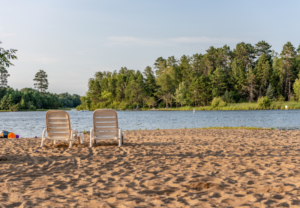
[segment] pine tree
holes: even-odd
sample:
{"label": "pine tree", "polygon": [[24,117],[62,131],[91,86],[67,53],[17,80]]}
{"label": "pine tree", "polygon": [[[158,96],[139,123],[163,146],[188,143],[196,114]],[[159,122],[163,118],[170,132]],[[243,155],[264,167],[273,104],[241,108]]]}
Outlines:
{"label": "pine tree", "polygon": [[155,92],[156,94],[157,89],[155,77],[151,67],[149,66],[147,66],[144,71],[143,73],[146,78],[145,79],[145,90],[148,96],[153,96]]}
{"label": "pine tree", "polygon": [[226,85],[226,78],[223,70],[219,67],[211,74],[210,73],[210,77],[212,88],[213,97],[220,97],[225,91],[227,86]]}
{"label": "pine tree", "polygon": [[267,95],[268,99],[271,99],[269,100],[273,99],[274,95],[274,91],[272,87],[271,82],[268,87],[266,93],[266,97]]}
{"label": "pine tree", "polygon": [[247,75],[247,81],[245,87],[244,85],[244,89],[249,95],[249,102],[252,102],[253,101],[255,96],[257,93],[256,86],[257,86],[255,82],[255,74],[252,69],[251,67],[249,70],[249,73]]}
{"label": "pine tree", "polygon": [[48,88],[48,81],[46,72],[42,70],[40,70],[40,71],[36,73],[35,78],[33,80],[37,83],[34,83],[35,88],[41,92],[42,93],[44,93]]}
{"label": "pine tree", "polygon": [[294,46],[289,42],[287,42],[283,47],[281,54],[280,53],[283,62],[281,71],[282,70],[284,73],[285,82],[284,93],[285,97],[289,99],[292,94],[291,89],[292,91],[292,83],[296,75],[295,72],[295,62],[296,52]]}
{"label": "pine tree", "polygon": [[263,95],[268,82],[269,82],[270,78],[272,71],[271,73],[271,68],[267,55],[266,56],[263,52],[256,66],[256,80],[258,84],[259,88],[259,95],[257,96],[261,97]]}

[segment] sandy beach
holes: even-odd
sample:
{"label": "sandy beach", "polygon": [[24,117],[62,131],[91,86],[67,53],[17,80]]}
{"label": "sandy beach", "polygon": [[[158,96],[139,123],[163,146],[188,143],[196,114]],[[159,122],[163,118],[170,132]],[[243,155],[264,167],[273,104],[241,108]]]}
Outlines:
{"label": "sandy beach", "polygon": [[150,207],[300,207],[300,131],[258,130],[224,130],[188,129],[186,130],[161,130],[127,131],[125,145],[119,149],[117,142],[107,141],[100,142],[94,148],[88,148],[88,135],[85,135],[85,141],[83,145],[75,143],[72,149],[67,149],[68,145],[61,143],[52,146],[48,140],[44,148],[39,148],[41,138],[0,139],[0,207]]}

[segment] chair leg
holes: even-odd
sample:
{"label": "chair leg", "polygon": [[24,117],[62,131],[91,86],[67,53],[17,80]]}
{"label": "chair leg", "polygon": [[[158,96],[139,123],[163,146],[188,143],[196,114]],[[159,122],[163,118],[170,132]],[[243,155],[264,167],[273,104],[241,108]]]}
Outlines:
{"label": "chair leg", "polygon": [[69,146],[69,148],[72,148],[73,139],[72,141],[71,139]]}
{"label": "chair leg", "polygon": [[122,144],[125,144],[125,133],[123,131],[122,136]]}
{"label": "chair leg", "polygon": [[42,138],[41,143],[41,147],[45,146],[44,145],[44,138]]}
{"label": "chair leg", "polygon": [[94,139],[90,138],[90,148],[94,147],[93,146],[93,140]]}
{"label": "chair leg", "polygon": [[43,130],[43,131],[41,143],[41,147],[45,146],[44,145],[45,139],[46,129]]}
{"label": "chair leg", "polygon": [[83,144],[84,136],[85,135],[81,134],[81,144]]}

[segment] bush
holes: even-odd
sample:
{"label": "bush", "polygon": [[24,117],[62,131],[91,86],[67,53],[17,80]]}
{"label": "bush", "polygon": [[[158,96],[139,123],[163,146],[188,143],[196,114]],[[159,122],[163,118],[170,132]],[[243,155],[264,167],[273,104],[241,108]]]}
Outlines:
{"label": "bush", "polygon": [[228,105],[227,104],[225,101],[221,101],[218,106],[220,107],[224,107]]}
{"label": "bush", "polygon": [[213,108],[220,107],[224,107],[228,104],[227,103],[223,101],[220,97],[217,97],[213,99],[211,105]]}
{"label": "bush", "polygon": [[160,102],[158,106],[158,108],[165,108],[166,106],[165,102]]}
{"label": "bush", "polygon": [[29,110],[32,111],[36,111],[36,107],[32,105],[31,104]]}
{"label": "bush", "polygon": [[[123,101],[119,104],[119,108],[123,110],[129,109],[130,104],[124,101]],[[132,109],[132,108],[131,107],[131,109]]]}
{"label": "bush", "polygon": [[225,101],[227,103],[235,103],[234,98],[234,92],[230,91],[229,93],[226,89],[226,91],[222,97],[221,97],[223,101]]}
{"label": "bush", "polygon": [[271,100],[268,99],[268,97],[260,97],[257,102],[258,104],[258,108],[261,109],[265,109],[269,108],[271,104]]}
{"label": "bush", "polygon": [[278,96],[278,101],[285,101],[285,98],[281,95]]}
{"label": "bush", "polygon": [[295,101],[295,97],[294,96],[290,96],[290,101]]}

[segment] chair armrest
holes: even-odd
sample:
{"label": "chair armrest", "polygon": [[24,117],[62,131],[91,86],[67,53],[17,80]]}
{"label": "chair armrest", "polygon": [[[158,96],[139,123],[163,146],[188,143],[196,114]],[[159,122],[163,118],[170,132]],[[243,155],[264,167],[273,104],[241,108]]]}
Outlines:
{"label": "chair armrest", "polygon": [[43,131],[42,136],[42,138],[46,138],[45,137],[47,131],[47,129],[46,127]]}

